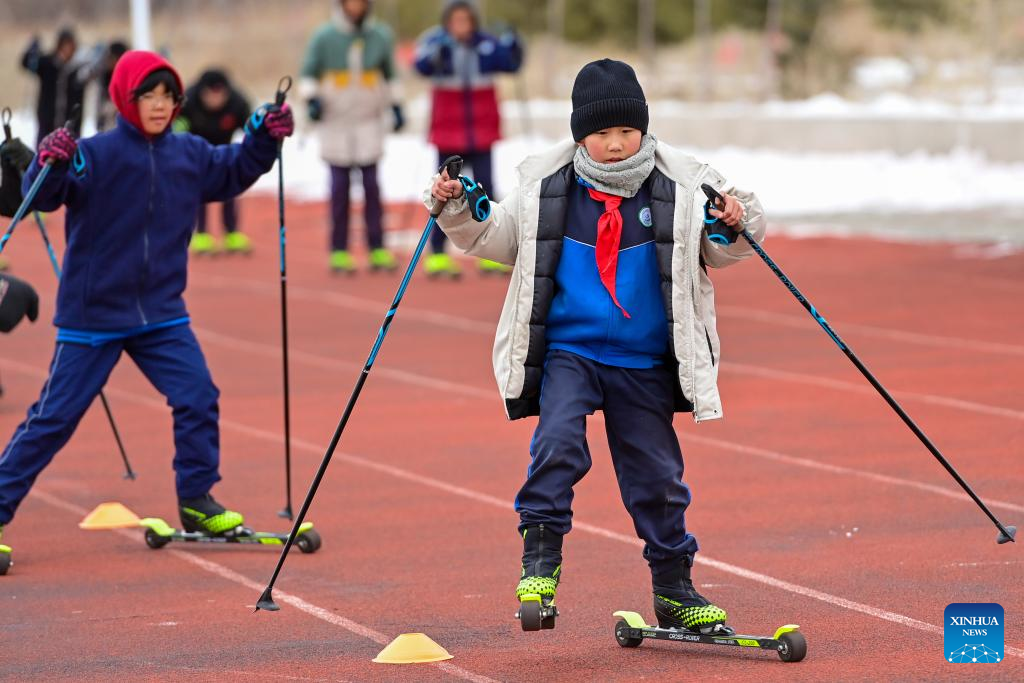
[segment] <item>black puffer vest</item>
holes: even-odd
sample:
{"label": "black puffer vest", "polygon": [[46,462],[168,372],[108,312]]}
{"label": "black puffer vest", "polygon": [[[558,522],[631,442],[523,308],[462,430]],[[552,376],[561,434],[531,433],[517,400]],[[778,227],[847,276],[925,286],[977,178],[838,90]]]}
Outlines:
{"label": "black puffer vest", "polygon": [[[523,391],[518,398],[505,400],[510,420],[538,415],[540,411],[540,393],[546,349],[546,322],[555,291],[555,276],[560,260],[566,224],[570,191],[577,185],[573,163],[569,163],[541,182],[536,249],[534,292],[529,328],[529,342],[525,365],[525,374]],[[656,168],[644,183],[651,196],[651,208],[663,302],[667,319],[669,340],[673,340],[672,283],[671,272],[676,183]],[[680,412],[692,412],[693,406],[683,395],[677,381],[675,385],[675,411]],[[674,352],[666,360],[664,367],[678,376],[678,365]]]}

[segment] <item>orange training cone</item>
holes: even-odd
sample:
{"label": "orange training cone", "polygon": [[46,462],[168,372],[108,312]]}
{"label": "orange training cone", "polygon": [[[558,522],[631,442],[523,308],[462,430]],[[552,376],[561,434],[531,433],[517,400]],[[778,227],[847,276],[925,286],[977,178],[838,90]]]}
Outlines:
{"label": "orange training cone", "polygon": [[378,663],[401,664],[426,663],[452,659],[452,655],[426,635],[422,633],[409,633],[399,635],[371,661]]}
{"label": "orange training cone", "polygon": [[104,530],[139,526],[140,518],[119,502],[107,502],[99,505],[79,523],[79,528],[93,530]]}

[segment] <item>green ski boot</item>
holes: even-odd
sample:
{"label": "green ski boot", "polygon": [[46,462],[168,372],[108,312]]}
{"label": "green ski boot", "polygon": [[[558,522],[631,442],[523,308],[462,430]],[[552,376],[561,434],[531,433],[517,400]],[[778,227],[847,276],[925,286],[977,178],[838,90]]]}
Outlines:
{"label": "green ski boot", "polygon": [[218,245],[216,240],[211,234],[203,232],[195,232],[191,239],[189,247],[190,252],[196,255],[214,255],[218,250]]}
{"label": "green ski boot", "polygon": [[238,231],[227,234],[224,238],[224,244],[225,250],[229,253],[237,253],[247,255],[251,253],[252,249],[250,237]]}
{"label": "green ski boot", "polygon": [[479,259],[479,269],[481,274],[485,276],[494,275],[502,276],[510,274],[512,271],[512,267],[502,263],[486,259]]}
{"label": "green ski boot", "polygon": [[542,525],[530,526],[523,530],[524,551],[522,561],[521,578],[516,589],[516,597],[520,604],[516,617],[520,619],[522,630],[531,631],[554,628],[558,611],[554,604],[557,587],[561,577],[562,547],[562,536],[550,532]]}
{"label": "green ski boot", "polygon": [[[8,546],[0,544],[0,576],[6,575],[9,569],[13,565],[12,556],[12,549]],[[0,525],[0,539],[2,541],[3,525]]]}
{"label": "green ski boot", "polygon": [[726,635],[733,633],[732,629],[725,625],[727,615],[725,611],[713,604],[696,590],[691,579],[692,558],[688,557],[678,563],[667,568],[656,571],[652,569],[652,579],[654,598],[654,610],[660,627],[667,629],[681,629],[707,635],[721,634]]}
{"label": "green ski boot", "polygon": [[379,271],[390,272],[396,270],[398,265],[397,260],[391,251],[383,248],[377,248],[370,251],[369,258],[369,264],[371,271]]}
{"label": "green ski boot", "polygon": [[433,279],[441,277],[447,277],[453,280],[461,278],[461,269],[454,259],[450,255],[443,253],[436,253],[429,256],[425,259],[424,269],[429,278]]}
{"label": "green ski boot", "polygon": [[184,531],[203,533],[212,536],[230,535],[244,525],[244,517],[239,513],[227,510],[209,494],[199,498],[179,499],[179,512]]}
{"label": "green ski boot", "polygon": [[330,268],[333,273],[338,274],[346,274],[351,275],[355,274],[356,270],[355,262],[350,252],[346,250],[333,250],[330,256]]}

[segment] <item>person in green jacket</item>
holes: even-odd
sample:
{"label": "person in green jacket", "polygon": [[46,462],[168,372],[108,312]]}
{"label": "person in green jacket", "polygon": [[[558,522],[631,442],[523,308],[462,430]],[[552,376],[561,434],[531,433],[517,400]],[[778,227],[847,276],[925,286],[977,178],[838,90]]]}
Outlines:
{"label": "person in green jacket", "polygon": [[383,244],[383,215],[376,166],[382,157],[387,115],[393,116],[393,130],[397,132],[405,125],[401,108],[393,96],[390,86],[395,79],[394,38],[390,27],[372,17],[370,0],[341,0],[334,5],[331,20],[321,25],[314,33],[307,47],[301,71],[300,94],[307,102],[309,116],[318,129],[322,158],[330,165],[332,225],[330,267],[335,272],[354,273],[356,268],[349,247],[349,208],[350,176],[353,169],[360,170],[365,198],[364,212],[371,269],[391,271],[397,267],[396,258]]}

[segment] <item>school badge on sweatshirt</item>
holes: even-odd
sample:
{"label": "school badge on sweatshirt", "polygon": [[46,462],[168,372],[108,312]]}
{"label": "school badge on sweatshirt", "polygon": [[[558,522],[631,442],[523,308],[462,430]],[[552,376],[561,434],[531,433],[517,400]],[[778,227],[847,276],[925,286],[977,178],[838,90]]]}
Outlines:
{"label": "school badge on sweatshirt", "polygon": [[649,228],[653,226],[652,213],[650,207],[643,207],[640,211],[638,216],[640,221],[642,225]]}

